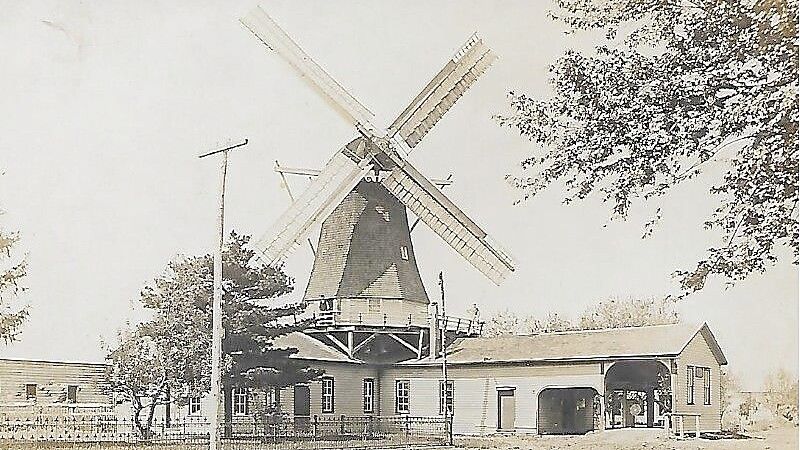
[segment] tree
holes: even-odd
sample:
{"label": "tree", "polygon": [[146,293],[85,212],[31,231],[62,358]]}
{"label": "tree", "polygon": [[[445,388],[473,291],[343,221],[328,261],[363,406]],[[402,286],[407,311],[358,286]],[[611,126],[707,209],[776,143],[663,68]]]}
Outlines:
{"label": "tree", "polygon": [[641,299],[632,298],[627,300],[609,299],[588,307],[579,317],[577,321],[573,322],[557,313],[551,312],[547,313],[543,319],[539,319],[533,315],[521,316],[510,310],[505,310],[495,314],[488,320],[484,336],[496,336],[514,334],[519,335],[612,328],[646,326],[678,323],[681,319],[675,307],[675,302],[668,299],[657,299],[653,298]]}
{"label": "tree", "polygon": [[14,302],[20,292],[24,289],[21,283],[22,278],[26,275],[27,271],[26,261],[15,257],[13,250],[19,239],[18,233],[7,232],[0,229],[0,340],[7,344],[16,340],[29,313],[27,305],[20,306]]}
{"label": "tree", "polygon": [[789,421],[796,423],[798,419],[798,381],[797,377],[792,375],[784,369],[780,369],[767,376],[764,387],[766,395],[765,400],[766,405],[775,416],[780,417]]}
{"label": "tree", "polygon": [[632,298],[621,300],[612,298],[598,303],[588,308],[579,318],[577,327],[584,330],[595,329],[646,326],[679,323],[680,316],[675,307],[675,302],[669,299],[659,298],[648,298],[642,299]]}
{"label": "tree", "polygon": [[[132,330],[125,330],[119,333],[119,346],[108,354],[110,364],[107,370],[107,378],[112,390],[121,395],[122,399],[131,403],[134,423],[141,438],[149,439],[156,409],[160,405],[165,405],[171,401],[171,393],[182,393],[181,398],[199,394],[202,389],[198,383],[192,386],[186,384],[185,379],[194,377],[182,371],[189,367],[194,368],[189,373],[202,372],[202,366],[208,360],[186,358],[191,354],[185,349],[197,344],[191,340],[180,343],[169,342],[165,333],[155,333],[150,324],[143,324]],[[178,358],[176,354],[183,354],[183,358]],[[206,391],[209,380],[205,379]]]}
{"label": "tree", "polygon": [[[721,412],[721,421],[723,425],[723,429],[733,429],[740,424],[743,410],[742,405],[743,401],[737,401],[737,397],[741,397],[741,384],[738,378],[734,374],[727,372],[721,372],[720,385],[720,396],[721,402],[720,406]],[[750,415],[748,410],[747,415]]]}
{"label": "tree", "polygon": [[[169,386],[172,401],[181,404],[210,390],[210,347],[213,280],[213,261],[210,255],[177,258],[169,263],[166,270],[143,288],[140,297],[142,304],[153,313],[153,318],[139,326],[131,336],[146,347],[129,353],[121,347],[109,354],[112,364],[112,374],[119,371],[125,380],[141,382],[140,392],[146,392],[151,399],[160,397],[149,394],[163,391],[148,386]],[[292,291],[294,281],[280,269],[258,263],[252,250],[247,247],[250,237],[231,233],[223,253],[223,323],[225,330],[222,346],[225,358],[223,386],[228,393],[233,386],[263,389],[280,388],[316,378],[322,373],[290,358],[298,350],[273,346],[274,338],[306,328],[310,320],[295,320],[305,305],[281,303],[279,297]],[[158,362],[155,370],[144,378],[136,374],[155,367],[146,356],[154,352],[159,356],[150,360]]]}
{"label": "tree", "polygon": [[[559,12],[553,15],[573,32],[584,30],[605,31],[605,42],[590,52],[567,51],[551,67],[553,95],[543,100],[513,91],[510,95],[511,112],[498,118],[502,125],[512,127],[535,144],[532,154],[522,162],[523,175],[509,178],[529,199],[553,184],[565,183],[566,203],[595,194],[613,204],[612,216],[626,218],[633,201],[654,199],[698,176],[712,164],[725,170],[724,178],[709,189],[716,204],[704,225],[721,233],[722,244],[713,246],[693,268],[676,271],[683,296],[703,288],[709,276],[717,275],[731,283],[764,270],[778,261],[779,248],[791,249],[797,265],[798,249],[798,175],[797,30],[798,12],[796,0],[608,0],[602,1],[558,0]],[[645,237],[662,213],[658,207],[654,220],[646,224]]]}

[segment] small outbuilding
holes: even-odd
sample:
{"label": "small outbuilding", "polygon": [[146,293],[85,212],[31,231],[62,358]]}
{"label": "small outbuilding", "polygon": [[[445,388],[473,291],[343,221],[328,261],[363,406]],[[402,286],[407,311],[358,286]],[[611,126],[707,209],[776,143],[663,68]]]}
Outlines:
{"label": "small outbuilding", "polygon": [[[501,431],[546,434],[579,434],[607,428],[663,427],[671,415],[684,414],[698,417],[701,431],[719,431],[721,426],[720,387],[721,366],[728,363],[709,326],[669,325],[539,334],[524,336],[474,337],[457,339],[447,350],[449,394],[452,402],[454,432],[465,434],[491,433]],[[422,360],[398,363],[383,370],[380,382],[383,387],[383,403],[397,407],[393,386],[408,386],[409,398],[404,409],[413,415],[433,415],[441,413],[441,358],[427,358]]]}

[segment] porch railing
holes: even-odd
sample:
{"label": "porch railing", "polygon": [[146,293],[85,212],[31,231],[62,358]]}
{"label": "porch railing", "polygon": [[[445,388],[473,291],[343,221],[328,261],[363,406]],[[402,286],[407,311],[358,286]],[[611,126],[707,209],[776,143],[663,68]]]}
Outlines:
{"label": "porch railing", "polygon": [[[354,417],[342,416],[244,418],[222,424],[222,438],[225,450],[353,448],[380,448],[443,445],[448,442],[451,424],[440,417],[378,416]],[[13,448],[12,443],[34,442],[97,443],[156,446],[170,446],[176,444],[192,444],[194,448],[207,448],[209,441],[209,424],[206,418],[190,418],[155,421],[146,435],[141,434],[132,420],[106,417],[56,417],[18,418],[5,416],[0,418],[0,448]]]}

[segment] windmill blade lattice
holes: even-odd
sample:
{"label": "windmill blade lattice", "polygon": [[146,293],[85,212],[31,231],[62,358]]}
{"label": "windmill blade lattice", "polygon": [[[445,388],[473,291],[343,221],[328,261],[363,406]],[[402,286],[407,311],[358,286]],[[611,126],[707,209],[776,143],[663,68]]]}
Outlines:
{"label": "windmill blade lattice", "polygon": [[294,42],[282,28],[260,7],[257,7],[239,21],[268,47],[276,52],[296,70],[302,78],[308,82],[332,107],[354,126],[371,130],[376,130],[372,122],[374,114],[370,111],[348,92]]}
{"label": "windmill blade lattice", "polygon": [[317,226],[321,223],[355,186],[370,169],[371,156],[357,160],[351,152],[346,153],[344,149],[337,152],[319,174],[255,245],[266,258],[266,262],[270,264],[282,258],[288,253]]}
{"label": "windmill blade lattice", "polygon": [[495,245],[492,239],[437,188],[407,161],[397,167],[381,182],[390,192],[446,242],[469,262],[496,284],[500,284],[507,275],[514,270],[514,262],[508,254]]}
{"label": "windmill blade lattice", "polygon": [[498,57],[491,51],[477,35],[473,34],[461,48],[444,67],[425,87],[400,115],[389,128],[389,136],[399,135],[410,148],[414,148],[430,130]]}

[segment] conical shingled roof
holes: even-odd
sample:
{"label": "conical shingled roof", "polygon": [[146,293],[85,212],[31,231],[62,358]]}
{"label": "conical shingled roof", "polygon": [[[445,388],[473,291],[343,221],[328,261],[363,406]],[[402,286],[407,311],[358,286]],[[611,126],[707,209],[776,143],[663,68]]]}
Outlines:
{"label": "conical shingled roof", "polygon": [[369,298],[398,299],[427,304],[428,299],[419,274],[410,237],[407,214],[404,206],[379,183],[363,180],[354,188],[323,223],[313,268],[304,299],[309,300],[324,298]]}

